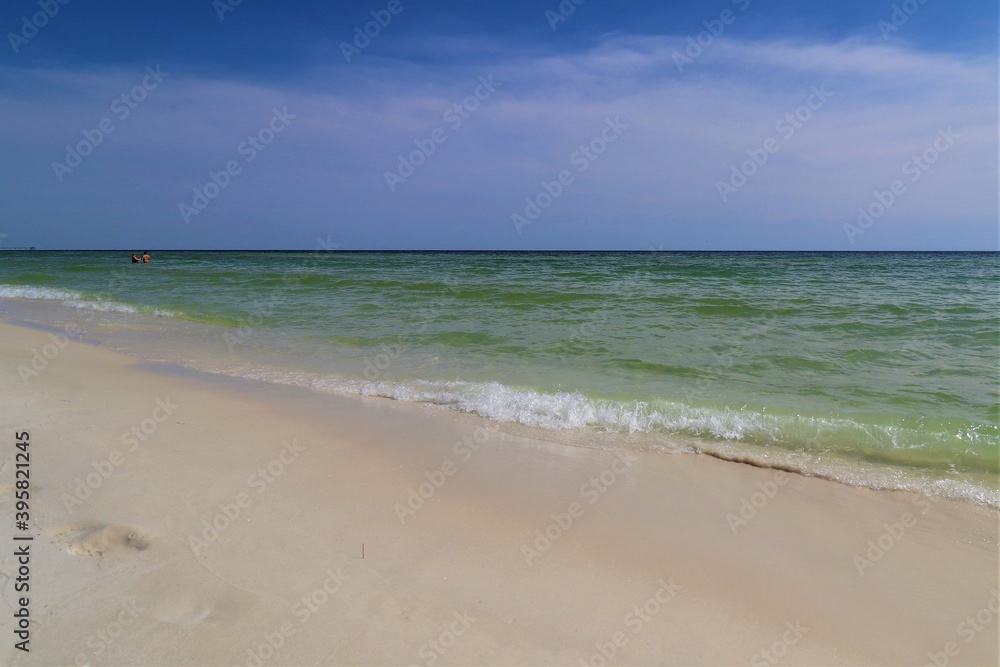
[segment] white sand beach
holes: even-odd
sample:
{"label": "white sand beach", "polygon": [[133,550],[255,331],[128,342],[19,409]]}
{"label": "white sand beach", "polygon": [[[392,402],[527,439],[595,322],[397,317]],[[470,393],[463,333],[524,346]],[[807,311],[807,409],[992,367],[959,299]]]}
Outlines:
{"label": "white sand beach", "polygon": [[[2,663],[18,665],[835,665],[989,665],[998,663],[998,513],[984,507],[896,492],[875,491],[693,455],[611,451],[567,446],[511,433],[480,417],[382,399],[345,397],[190,373],[75,341],[56,351],[37,374],[24,375],[35,351],[53,343],[45,331],[2,324],[0,330],[0,407],[4,537]],[[14,467],[18,433],[30,443],[30,526],[15,530]],[[18,598],[28,598],[30,653],[15,649]],[[30,544],[30,591],[15,593],[19,565],[11,545]],[[34,540],[13,542],[11,532]]]}

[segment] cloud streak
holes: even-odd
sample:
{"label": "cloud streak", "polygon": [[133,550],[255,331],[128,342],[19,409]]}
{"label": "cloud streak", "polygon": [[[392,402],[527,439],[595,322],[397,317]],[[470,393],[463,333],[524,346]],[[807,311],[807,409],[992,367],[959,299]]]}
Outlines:
{"label": "cloud streak", "polygon": [[[280,84],[214,79],[165,61],[128,68],[0,69],[6,121],[0,135],[5,154],[3,228],[13,245],[37,245],[40,230],[72,247],[146,245],[162,247],[310,247],[315,234],[330,234],[345,247],[624,248],[850,248],[841,226],[943,128],[951,127],[962,138],[863,239],[863,248],[996,248],[997,65],[993,59],[909,50],[900,46],[849,40],[835,43],[719,39],[693,64],[678,73],[672,54],[683,47],[685,37],[612,34],[587,49],[552,54],[539,47],[505,49],[492,37],[478,53],[471,38],[438,44],[433,63],[362,56],[355,62],[317,65]],[[630,126],[524,234],[516,234],[509,216],[565,166],[571,155],[616,115]],[[111,101],[137,84],[146,65],[160,65],[172,74],[61,184],[50,166],[108,112]],[[238,145],[264,125],[275,107],[286,107],[297,119],[256,160],[246,165],[208,209],[185,225],[177,207],[231,159]],[[805,103],[813,86],[826,86],[832,97],[793,133],[740,190],[723,202],[716,185],[770,137],[782,138],[776,126]],[[448,138],[393,193],[383,176],[438,127]],[[475,94],[480,76],[503,83],[455,128],[446,119],[447,111]]]}

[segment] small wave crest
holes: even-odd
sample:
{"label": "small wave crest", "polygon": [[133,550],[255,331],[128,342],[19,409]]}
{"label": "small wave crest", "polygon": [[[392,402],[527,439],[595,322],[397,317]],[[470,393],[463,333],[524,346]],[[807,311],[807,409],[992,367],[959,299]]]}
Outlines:
{"label": "small wave crest", "polygon": [[150,307],[140,307],[112,300],[87,298],[84,294],[79,292],[55,288],[13,285],[0,285],[0,299],[24,299],[58,301],[64,305],[70,307],[108,313],[142,313],[165,317],[172,317],[177,314],[168,310]]}
{"label": "small wave crest", "polygon": [[552,430],[579,428],[595,428],[611,432],[642,433],[662,432],[726,440],[759,440],[774,441],[779,438],[782,425],[774,418],[754,412],[724,408],[698,408],[677,403],[661,402],[656,406],[644,401],[619,401],[595,399],[578,392],[547,393],[529,389],[517,389],[498,382],[481,383],[412,381],[399,383],[374,382],[362,384],[358,391],[365,395],[378,396],[400,400],[444,405],[502,422],[511,422]]}
{"label": "small wave crest", "polygon": [[[362,394],[408,401],[444,405],[492,419],[548,429],[595,428],[612,432],[669,433],[727,441],[784,445],[794,449],[804,445],[817,450],[840,441],[852,441],[862,448],[915,449],[932,437],[946,438],[949,434],[924,432],[899,426],[863,423],[844,418],[776,414],[722,406],[702,407],[667,401],[622,401],[593,398],[576,391],[547,393],[531,389],[519,389],[497,382],[436,382],[418,380],[401,382],[360,382],[357,391]],[[996,447],[999,441],[994,432],[981,433],[974,428],[952,436],[964,435],[971,443]]]}
{"label": "small wave crest", "polygon": [[[927,435],[901,428],[860,423],[850,420],[774,414],[722,407],[698,407],[668,402],[619,401],[593,398],[578,392],[546,392],[512,387],[499,382],[429,381],[370,382],[280,370],[267,371],[259,369],[223,372],[259,380],[308,387],[315,390],[429,404],[479,415],[491,420],[547,430],[587,429],[614,434],[645,434],[666,445],[653,448],[665,451],[696,451],[722,459],[816,476],[855,486],[916,492],[974,502],[1000,509],[1000,490],[949,476],[932,458],[914,458],[915,447],[902,446],[901,440],[923,438],[926,443]],[[988,435],[981,443],[985,452],[996,448],[997,441]],[[864,439],[866,446],[854,446]]]}
{"label": "small wave crest", "polygon": [[0,285],[0,298],[11,299],[61,300],[76,299],[81,298],[81,294],[77,292],[53,288],[12,285]]}
{"label": "small wave crest", "polygon": [[[896,426],[865,424],[850,420],[793,415],[779,415],[725,407],[698,407],[668,402],[619,401],[595,399],[578,392],[549,393],[514,388],[498,382],[481,383],[412,381],[395,383],[377,382],[363,383],[355,390],[364,395],[440,405],[498,421],[551,430],[587,428],[614,433],[663,435],[666,439],[681,437],[690,449],[726,460],[791,471],[862,487],[907,491],[969,501],[1000,509],[1000,490],[965,480],[941,476],[955,471],[941,469],[934,457],[914,458],[914,453],[922,447],[907,443],[924,443],[946,434],[928,434]],[[987,434],[979,442],[985,452],[996,451],[997,439]],[[844,443],[858,443],[849,453]],[[669,446],[656,448],[675,452],[678,448]]]}

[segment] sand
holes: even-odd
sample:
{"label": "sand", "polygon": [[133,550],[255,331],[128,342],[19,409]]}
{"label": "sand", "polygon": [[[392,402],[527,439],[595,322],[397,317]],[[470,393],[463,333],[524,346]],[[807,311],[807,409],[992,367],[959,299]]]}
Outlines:
{"label": "sand", "polygon": [[[25,376],[34,352],[55,344],[45,331],[0,324],[0,400],[4,598],[10,611],[0,617],[0,663],[29,665],[260,665],[383,664],[389,665],[998,664],[998,512],[952,501],[865,489],[693,455],[605,451],[552,443],[470,415],[382,399],[322,395],[302,389],[231,380],[148,363],[75,340],[50,353],[38,375]],[[28,432],[31,473],[30,524],[26,532],[14,528],[15,434]],[[30,537],[30,592],[14,593],[18,570],[13,534]],[[28,596],[30,653],[15,649],[18,598]]]}

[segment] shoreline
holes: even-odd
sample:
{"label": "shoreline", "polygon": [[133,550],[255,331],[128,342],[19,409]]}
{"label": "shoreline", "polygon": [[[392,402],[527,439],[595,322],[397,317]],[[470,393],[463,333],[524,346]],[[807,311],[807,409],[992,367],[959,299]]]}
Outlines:
{"label": "shoreline", "polygon": [[[877,491],[700,456],[586,449],[517,434],[478,416],[376,398],[342,396],[164,368],[72,339],[40,374],[23,383],[16,368],[49,339],[40,331],[0,322],[1,420],[8,433],[28,431],[32,442],[33,577],[42,582],[31,600],[32,652],[26,655],[5,646],[10,664],[74,664],[82,655],[93,664],[596,664],[772,664],[779,651],[788,664],[924,664],[956,643],[948,664],[997,663],[997,510],[903,492]],[[993,619],[967,642],[965,620],[983,610]],[[5,512],[13,515],[10,472],[3,478]],[[3,588],[9,601],[13,582],[6,575]],[[11,442],[1,454],[8,472]]]}
{"label": "shoreline", "polygon": [[[216,324],[153,313],[92,311],[75,305],[26,298],[7,300],[8,309],[2,321],[113,348],[132,357],[182,366],[194,373],[283,386],[295,386],[327,395],[352,398],[360,395],[411,403],[430,409],[440,408],[496,420],[507,433],[564,444],[602,449],[636,449],[664,453],[698,453],[726,461],[824,479],[859,488],[921,493],[1000,510],[1000,492],[996,474],[983,470],[963,470],[959,476],[948,475],[947,469],[894,459],[907,449],[895,450],[890,455],[873,450],[860,455],[816,444],[833,437],[821,430],[808,447],[786,448],[738,438],[654,430],[620,431],[621,424],[588,423],[567,427],[565,422],[577,419],[568,415],[606,410],[603,400],[577,392],[534,388],[526,389],[490,381],[468,382],[381,377],[381,370],[371,382],[334,369],[307,370],[301,363],[290,366],[268,346],[257,347],[252,339],[236,336],[240,346],[235,357],[229,329],[215,330]],[[496,389],[502,393],[499,407],[476,393]],[[743,417],[725,407],[720,418]],[[432,392],[443,392],[445,403],[439,406]],[[96,318],[98,329],[95,337],[87,324]],[[450,384],[467,384],[474,389],[451,389]],[[134,329],[127,322],[139,317],[142,324]],[[766,414],[762,412],[746,417],[752,422]],[[468,402],[457,408],[448,401]],[[694,420],[705,419],[695,408]],[[553,421],[555,425],[538,425],[538,421]],[[654,406],[646,417],[657,414]],[[633,410],[631,404],[618,407]]]}

